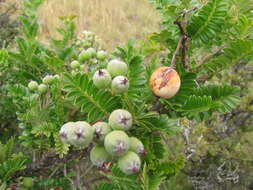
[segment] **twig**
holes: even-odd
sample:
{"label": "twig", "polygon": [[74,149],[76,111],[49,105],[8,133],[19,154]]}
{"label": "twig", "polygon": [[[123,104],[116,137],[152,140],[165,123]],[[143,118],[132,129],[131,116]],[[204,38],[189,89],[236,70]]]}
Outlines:
{"label": "twig", "polygon": [[174,53],[173,54],[172,61],[171,62],[171,66],[172,68],[176,66],[176,58],[179,54],[180,50],[182,47],[183,36],[181,36],[178,42],[177,48],[176,49]]}
{"label": "twig", "polygon": [[108,118],[108,116],[104,116],[100,118],[95,121],[90,123],[90,125],[94,125],[95,124]]}
{"label": "twig", "polygon": [[223,44],[222,46],[220,46],[217,50],[210,54],[205,56],[198,62],[198,66],[195,68],[198,68],[202,65],[207,61],[211,59],[211,58],[216,56],[220,54],[221,52],[225,47]]}
{"label": "twig", "polygon": [[182,58],[181,56],[182,62],[185,68],[187,68],[189,60],[188,56],[188,52],[187,54],[189,48],[188,37],[187,33],[184,28],[184,24],[183,21],[180,21],[180,17],[185,18],[185,16],[193,11],[197,10],[196,6],[195,8],[188,10],[184,11],[177,19],[174,23],[174,24],[178,25],[181,35],[178,42],[177,47],[173,55],[171,63],[171,67],[175,67],[176,65],[176,58],[179,54],[179,53],[182,48]]}

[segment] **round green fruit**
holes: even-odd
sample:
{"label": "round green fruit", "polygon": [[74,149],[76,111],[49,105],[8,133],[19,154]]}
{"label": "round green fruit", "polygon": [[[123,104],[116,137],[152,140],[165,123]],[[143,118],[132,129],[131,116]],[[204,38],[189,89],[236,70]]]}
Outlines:
{"label": "round green fruit", "polygon": [[96,87],[100,89],[104,89],[110,87],[112,79],[111,80],[111,76],[108,71],[104,69],[99,69],[101,70],[96,71],[93,76],[93,82]]}
{"label": "round green fruit", "polygon": [[105,51],[101,50],[97,52],[97,56],[96,56],[98,60],[102,61],[106,59],[107,55],[107,53]]}
{"label": "round green fruit", "polygon": [[95,49],[91,47],[86,50],[91,56],[91,57],[95,57],[97,53]]}
{"label": "round green fruit", "polygon": [[115,77],[112,81],[112,83],[111,87],[113,92],[117,94],[127,92],[127,91],[129,87],[129,81],[127,77],[123,76],[119,76]]}
{"label": "round green fruit", "polygon": [[86,61],[92,58],[92,55],[90,54],[91,53],[86,50],[83,50],[79,55],[78,60],[81,62]]}
{"label": "round green fruit", "polygon": [[127,110],[119,109],[117,110],[115,110],[110,114],[109,119],[109,125],[115,130],[127,130],[131,128],[132,126],[132,117],[131,112],[130,114]]}
{"label": "round green fruit", "polygon": [[134,137],[130,137],[130,150],[138,154],[144,154],[145,152],[144,146],[143,144],[138,138]]}
{"label": "round green fruit", "polygon": [[73,130],[68,131],[70,132],[67,136],[68,139],[70,144],[77,147],[86,147],[92,142],[94,134],[94,130],[87,122],[81,121],[79,121],[74,123],[74,127]]}
{"label": "round green fruit", "polygon": [[46,92],[48,87],[47,86],[46,84],[41,84],[38,86],[38,90],[40,94],[42,94]]}
{"label": "round green fruit", "polygon": [[103,142],[106,135],[110,132],[111,132],[111,130],[109,126],[106,122],[99,122],[93,125],[93,126],[95,129],[95,139],[99,142]]}
{"label": "round green fruit", "polygon": [[73,131],[75,127],[75,123],[73,122],[67,122],[69,123],[65,123],[61,128],[59,134],[60,137],[62,142],[70,144],[68,143],[70,143],[69,139],[69,135],[73,133],[72,131]]}
{"label": "round green fruit", "polygon": [[110,155],[115,156],[121,156],[125,154],[128,150],[130,145],[129,144],[129,138],[125,132],[116,130],[117,131],[113,131],[106,135],[105,139],[104,140],[104,145],[106,150]]}
{"label": "round green fruit", "polygon": [[35,81],[31,81],[30,83],[29,81],[28,88],[33,91],[34,91],[38,89],[38,83]]}
{"label": "round green fruit", "polygon": [[114,77],[114,76],[123,75],[125,75],[123,76],[127,75],[128,69],[128,67],[126,63],[122,61],[115,59],[112,60],[108,63],[107,68],[108,72]]}
{"label": "round green fruit", "polygon": [[104,166],[105,164],[109,162],[111,157],[107,152],[103,146],[96,145],[95,148],[94,146],[90,153],[90,159],[93,165],[94,165],[100,168]]}
{"label": "round green fruit", "polygon": [[54,79],[52,75],[48,75],[46,76],[42,79],[42,82],[45,84],[52,84],[54,81]]}
{"label": "round green fruit", "polygon": [[131,151],[127,152],[126,154],[119,158],[118,163],[118,165],[121,171],[124,173],[129,175],[132,174],[139,172],[141,165],[141,161],[139,156],[135,153]]}
{"label": "round green fruit", "polygon": [[71,62],[70,66],[71,66],[72,69],[78,69],[80,67],[80,63],[79,62],[75,60],[76,61]]}
{"label": "round green fruit", "polygon": [[28,188],[32,187],[33,185],[33,178],[29,177],[24,177],[22,182],[23,186],[24,186]]}

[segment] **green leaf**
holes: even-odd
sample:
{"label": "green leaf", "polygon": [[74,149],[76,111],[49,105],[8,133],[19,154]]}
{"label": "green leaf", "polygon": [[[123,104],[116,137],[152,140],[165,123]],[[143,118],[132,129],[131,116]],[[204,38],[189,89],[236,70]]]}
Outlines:
{"label": "green leaf", "polygon": [[192,19],[190,23],[187,27],[187,31],[190,37],[198,43],[207,43],[214,38],[217,34],[217,33],[221,31],[221,28],[224,23],[228,9],[228,7],[225,1],[226,0],[211,0],[198,11],[195,16],[192,17]]}
{"label": "green leaf", "polygon": [[111,95],[108,91],[102,90],[97,89],[89,78],[87,74],[81,74],[79,73],[75,75],[66,74],[65,73],[63,77],[64,89],[67,93],[68,98],[72,101],[73,101],[75,105],[80,107],[82,111],[83,111],[88,114],[88,120],[89,122],[94,121],[102,117],[107,116],[114,110],[120,107],[120,101],[119,97],[115,97]]}

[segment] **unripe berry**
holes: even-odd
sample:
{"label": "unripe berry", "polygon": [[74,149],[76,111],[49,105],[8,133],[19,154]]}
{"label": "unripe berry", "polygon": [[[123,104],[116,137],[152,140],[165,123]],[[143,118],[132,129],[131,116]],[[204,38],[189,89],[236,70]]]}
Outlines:
{"label": "unripe berry", "polygon": [[60,137],[62,142],[70,144],[68,143],[70,143],[69,139],[69,135],[71,134],[75,127],[75,123],[73,122],[67,122],[69,123],[65,123],[61,128],[59,134]]}
{"label": "unripe berry", "polygon": [[46,76],[42,79],[42,82],[45,84],[52,84],[54,81],[54,79],[52,75],[48,75]]}
{"label": "unripe berry", "polygon": [[110,132],[111,132],[111,130],[109,126],[106,122],[99,122],[93,125],[93,126],[95,129],[95,139],[99,142],[103,142],[106,135]]}
{"label": "unripe berry", "polygon": [[93,76],[93,82],[96,87],[101,89],[108,88],[110,86],[111,82],[112,81],[111,76],[108,71],[104,69],[99,69],[101,70],[96,71]]}
{"label": "unripe berry", "polygon": [[91,56],[91,57],[95,57],[96,55],[96,50],[93,48],[91,47],[86,50]]}
{"label": "unripe berry", "polygon": [[22,182],[23,186],[26,186],[24,187],[29,188],[33,186],[33,178],[29,177],[24,177]]}
{"label": "unripe berry", "polygon": [[38,87],[39,94],[40,93],[42,94],[46,92],[48,87],[47,86],[46,84],[40,84]]}
{"label": "unripe berry", "polygon": [[107,152],[103,146],[95,145],[97,146],[93,147],[90,153],[90,159],[93,165],[94,165],[100,168],[101,167],[102,167],[107,163],[109,162],[111,157]]}
{"label": "unripe berry", "polygon": [[117,94],[127,92],[127,91],[129,87],[129,81],[127,77],[123,76],[118,76],[113,79],[111,87],[112,87],[112,91]]}
{"label": "unripe berry", "polygon": [[33,91],[38,89],[38,83],[35,81],[31,81],[30,83],[29,81],[28,88]]}
{"label": "unripe berry", "polygon": [[108,135],[107,134],[104,140],[104,145],[106,150],[110,155],[115,156],[121,156],[127,152],[129,148],[129,138],[126,133],[122,131],[116,131],[118,130],[110,132]]}
{"label": "unripe berry", "polygon": [[68,139],[71,145],[79,147],[85,147],[89,145],[93,139],[94,134],[94,130],[87,122],[81,121],[77,121],[79,122],[75,122],[73,130],[70,130],[70,134],[68,134]]}
{"label": "unripe berry", "polygon": [[119,158],[118,163],[118,165],[121,171],[124,173],[130,175],[128,174],[133,174],[139,172],[141,165],[141,161],[139,156],[135,153],[131,151],[127,152],[126,154]]}
{"label": "unripe berry", "polygon": [[78,69],[80,67],[80,63],[79,62],[75,60],[76,61],[71,62],[70,66],[71,66],[72,69]]}
{"label": "unripe berry", "polygon": [[132,116],[128,111],[121,109],[117,109],[119,110],[115,110],[110,114],[109,119],[109,125],[115,130],[127,130],[131,128],[132,126]]}
{"label": "unripe berry", "polygon": [[143,143],[137,138],[135,137],[130,137],[130,150],[138,154],[144,154],[145,152]]}
{"label": "unripe berry", "polygon": [[91,53],[86,50],[83,50],[79,55],[78,60],[81,62],[86,61],[92,58],[92,55],[90,54]]}
{"label": "unripe berry", "polygon": [[53,76],[54,80],[56,81],[60,80],[60,76],[57,74]]}
{"label": "unripe berry", "polygon": [[180,88],[180,78],[178,74],[175,70],[170,67],[161,67],[156,70],[155,70],[151,76],[150,81],[150,85],[152,90],[155,95],[164,98],[170,98],[176,95],[176,94]]}
{"label": "unripe berry", "polygon": [[108,72],[114,77],[114,76],[123,75],[125,75],[123,76],[127,75],[128,69],[128,67],[126,63],[122,61],[115,59],[112,60],[108,63],[107,68]]}
{"label": "unripe berry", "polygon": [[107,55],[107,53],[105,51],[101,50],[97,52],[97,56],[96,56],[98,60],[102,61],[106,59]]}

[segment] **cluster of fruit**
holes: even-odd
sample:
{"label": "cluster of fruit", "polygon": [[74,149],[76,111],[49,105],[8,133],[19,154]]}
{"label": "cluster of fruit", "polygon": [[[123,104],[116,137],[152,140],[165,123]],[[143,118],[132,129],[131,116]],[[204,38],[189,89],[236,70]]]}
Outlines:
{"label": "cluster of fruit", "polygon": [[126,76],[128,72],[128,67],[126,63],[117,59],[113,59],[107,64],[107,68],[105,69],[100,69],[95,72],[93,76],[93,81],[95,86],[100,89],[106,89],[110,87],[111,87],[113,93],[118,94],[123,93],[127,91],[129,87],[129,81],[127,77]]}
{"label": "cluster of fruit", "polygon": [[59,75],[49,75],[45,76],[42,80],[42,82],[43,83],[39,84],[35,81],[30,81],[28,85],[28,88],[32,91],[37,91],[41,94],[45,93],[47,90],[49,85],[50,85],[59,80]]}
{"label": "cluster of fruit", "polygon": [[122,109],[118,109],[113,111],[109,116],[108,123],[104,122],[98,122],[91,126],[85,121],[69,122],[63,125],[60,130],[59,134],[63,142],[78,147],[84,148],[91,144],[94,139],[95,144],[90,153],[90,159],[93,164],[98,167],[101,168],[105,167],[109,162],[117,161],[119,167],[122,172],[126,174],[131,174],[135,173],[139,171],[141,166],[141,160],[139,156],[140,155],[145,153],[143,144],[140,140],[135,137],[129,137],[125,131],[129,130],[133,124],[132,115],[127,111]]}
{"label": "cluster of fruit", "polygon": [[101,48],[102,44],[102,40],[92,32],[90,31],[85,31],[87,30],[83,31],[81,35],[79,36],[77,41],[76,44],[77,48],[80,50],[82,50],[84,48],[93,47],[97,48]]}

